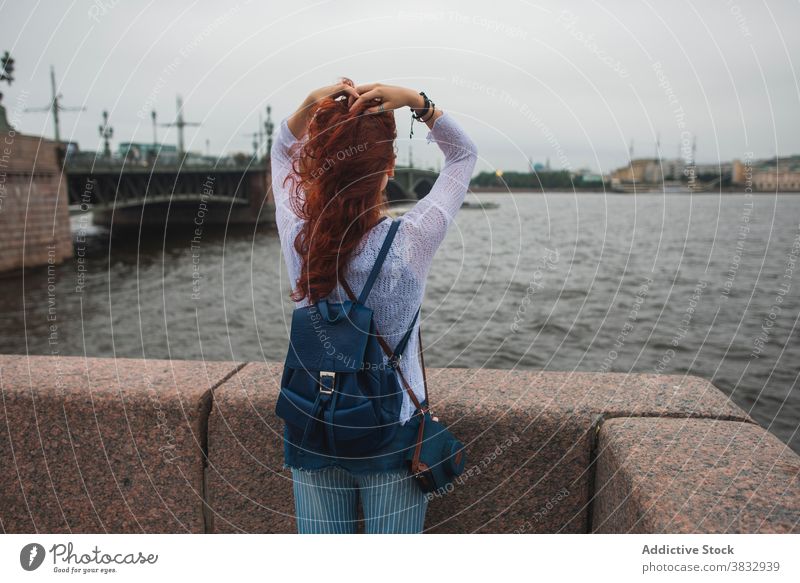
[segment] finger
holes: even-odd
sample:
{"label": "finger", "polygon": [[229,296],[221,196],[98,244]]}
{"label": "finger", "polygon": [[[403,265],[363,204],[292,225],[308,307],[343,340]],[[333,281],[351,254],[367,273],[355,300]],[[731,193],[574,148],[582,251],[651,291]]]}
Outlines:
{"label": "finger", "polygon": [[359,98],[359,94],[354,87],[346,87],[344,93],[347,97],[348,109],[351,104],[355,102]]}
{"label": "finger", "polygon": [[359,94],[354,87],[344,84],[338,84],[340,85],[334,86],[334,90],[331,95],[334,98],[344,95],[348,96],[348,99],[352,97],[353,99],[357,99],[359,96]]}
{"label": "finger", "polygon": [[[366,108],[365,113],[374,113],[387,112],[397,108],[397,105],[390,101],[386,101],[374,106]],[[384,107],[381,110],[381,104]]]}
{"label": "finger", "polygon": [[374,89],[360,94],[356,101],[351,105],[351,109],[356,108],[365,107],[371,105],[371,100],[377,97],[381,97],[379,89]]}
{"label": "finger", "polygon": [[371,104],[372,100],[378,97],[376,89],[371,91],[365,92],[360,93],[359,97],[355,100],[351,106],[351,109],[358,109],[369,106]]}
{"label": "finger", "polygon": [[359,93],[364,93],[376,88],[379,84],[375,82],[371,83],[370,83],[359,85],[355,88],[357,89]]}

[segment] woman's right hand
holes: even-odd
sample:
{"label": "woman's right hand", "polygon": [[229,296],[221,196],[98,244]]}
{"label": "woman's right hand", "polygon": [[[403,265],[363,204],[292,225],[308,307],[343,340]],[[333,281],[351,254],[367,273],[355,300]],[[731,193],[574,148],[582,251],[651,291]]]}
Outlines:
{"label": "woman's right hand", "polygon": [[341,82],[313,90],[287,121],[288,126],[293,135],[298,139],[302,137],[306,132],[309,116],[313,112],[315,104],[322,99],[329,97],[335,99],[341,96],[346,96],[349,104],[354,103],[360,95],[355,88],[353,82],[347,78],[343,78]]}
{"label": "woman's right hand", "polygon": [[397,109],[406,106],[420,108],[424,106],[424,101],[421,95],[412,89],[398,86],[386,85],[378,83],[360,85],[355,88],[359,96],[350,106],[350,110],[365,107],[365,113],[375,113],[381,111],[380,105],[383,104],[383,111]]}

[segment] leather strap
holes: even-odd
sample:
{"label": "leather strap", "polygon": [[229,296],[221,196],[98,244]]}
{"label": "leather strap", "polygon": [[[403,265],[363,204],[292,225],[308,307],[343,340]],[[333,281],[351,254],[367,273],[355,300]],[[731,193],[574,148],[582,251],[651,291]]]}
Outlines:
{"label": "leather strap", "polygon": [[[411,474],[419,479],[426,479],[422,472],[429,468],[420,462],[421,449],[423,441],[425,424],[425,415],[429,410],[430,406],[421,335],[421,325],[418,329],[419,349],[419,357],[422,370],[426,404],[424,408],[420,403],[395,359],[405,348],[421,309],[421,306],[417,311],[408,330],[396,348],[392,350],[388,343],[380,334],[376,327],[375,332],[377,340],[390,361],[395,363],[394,367],[398,374],[415,408],[415,415],[418,410],[421,416],[415,447],[410,466]],[[399,219],[395,219],[391,226],[372,271],[358,299],[344,278],[341,278],[340,283],[350,299],[363,304],[361,297],[366,299],[377,276],[399,225]]]}
{"label": "leather strap", "polygon": [[[414,415],[418,410],[421,417],[415,447],[410,466],[410,470],[412,475],[424,480],[426,478],[420,473],[428,467],[420,468],[420,461],[421,449],[423,441],[425,424],[425,414],[429,409],[428,389],[423,354],[421,332],[421,327],[418,328],[419,348],[419,355],[422,371],[426,406],[423,408],[398,365],[395,368],[410,398],[416,409]],[[376,327],[376,337],[383,350],[390,360],[394,358],[394,353],[384,338],[378,332]],[[347,294],[350,298],[355,299],[355,295],[352,290],[343,278],[341,283]],[[410,332],[406,332],[406,340]],[[413,321],[411,328],[413,331]]]}
{"label": "leather strap", "polygon": [[381,268],[388,253],[394,238],[400,225],[400,219],[395,219],[392,223],[382,245],[372,269],[357,301],[363,305],[366,301],[377,278],[380,272]]}
{"label": "leather strap", "polygon": [[[422,354],[421,333],[421,329],[418,329],[420,348],[419,355],[422,369],[425,392],[425,400],[428,404],[423,408],[398,365],[396,369],[404,386],[417,410],[424,412],[429,409],[427,382],[424,367],[424,358]],[[395,351],[393,351],[386,340],[380,334],[376,327],[376,337],[384,352],[391,362],[395,355]],[[345,280],[341,279],[340,283],[349,297],[355,300],[355,295]],[[410,330],[413,330],[413,320],[412,326],[404,339],[406,342],[401,341],[404,349]]]}

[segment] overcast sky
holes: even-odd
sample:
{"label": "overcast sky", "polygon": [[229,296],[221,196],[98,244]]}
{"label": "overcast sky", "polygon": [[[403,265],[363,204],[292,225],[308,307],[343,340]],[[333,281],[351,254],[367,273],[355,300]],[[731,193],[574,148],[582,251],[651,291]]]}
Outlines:
{"label": "overcast sky", "polygon": [[[663,157],[677,157],[681,143],[696,134],[698,162],[711,162],[754,154],[755,158],[800,153],[800,92],[795,59],[800,59],[800,5],[797,1],[607,2],[494,1],[308,2],[203,1],[137,2],[50,0],[0,3],[0,51],[10,50],[16,61],[16,82],[0,86],[12,122],[25,133],[54,135],[49,115],[19,112],[22,108],[46,105],[50,96],[49,66],[54,64],[64,106],[86,106],[86,112],[62,114],[61,137],[77,140],[82,149],[99,149],[98,127],[103,109],[108,109],[114,132],[113,149],[119,141],[153,141],[149,113],[154,108],[163,123],[174,118],[176,93],[184,95],[186,118],[203,124],[187,131],[187,148],[203,152],[209,139],[212,152],[250,151],[259,113],[271,103],[276,121],[289,114],[312,88],[332,83],[342,74],[359,83],[378,81],[423,89],[440,107],[453,113],[480,146],[479,170],[524,169],[528,159],[574,169],[585,167],[606,172],[625,163],[632,140],[635,156],[654,156],[659,135]],[[433,164],[438,150],[424,142],[423,126],[415,124],[414,161]],[[410,113],[397,112],[399,164],[407,161]],[[158,139],[173,143],[176,135],[162,130]]]}

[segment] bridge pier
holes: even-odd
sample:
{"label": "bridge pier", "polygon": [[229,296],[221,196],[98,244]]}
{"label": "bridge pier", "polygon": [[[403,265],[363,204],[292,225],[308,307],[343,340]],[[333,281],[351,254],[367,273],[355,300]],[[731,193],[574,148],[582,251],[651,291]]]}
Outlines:
{"label": "bridge pier", "polygon": [[4,110],[0,110],[0,187],[0,255],[0,272],[12,272],[33,267],[58,264],[73,256],[73,243],[71,238],[67,196],[58,156],[58,143],[41,137],[18,134],[6,121]]}

